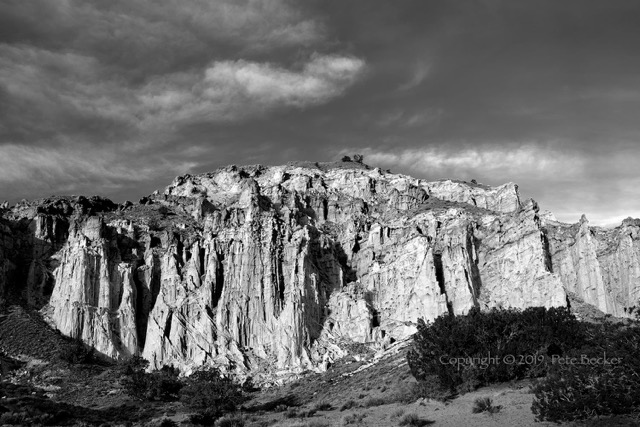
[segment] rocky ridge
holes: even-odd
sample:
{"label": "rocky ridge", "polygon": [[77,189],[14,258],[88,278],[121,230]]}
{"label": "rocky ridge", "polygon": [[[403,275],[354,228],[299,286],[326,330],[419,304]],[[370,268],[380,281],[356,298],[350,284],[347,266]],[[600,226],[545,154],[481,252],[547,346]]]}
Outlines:
{"label": "rocky ridge", "polygon": [[282,166],[229,166],[208,174],[179,176],[166,189],[132,203],[119,205],[98,197],[58,197],[22,203],[4,210],[0,224],[0,299],[7,304],[18,301],[38,309],[64,334],[79,338],[111,358],[142,355],[155,367],[172,364],[186,371],[209,362],[256,376],[286,370],[322,369],[358,344],[382,348],[413,333],[417,318],[432,319],[443,313],[463,314],[473,307],[567,306],[571,294],[609,314],[627,316],[640,298],[640,220],[626,220],[614,230],[589,226],[586,218],[573,225],[560,223],[540,211],[534,200],[521,201],[516,185],[489,186],[453,181],[428,182],[355,163],[320,164],[305,163]]}

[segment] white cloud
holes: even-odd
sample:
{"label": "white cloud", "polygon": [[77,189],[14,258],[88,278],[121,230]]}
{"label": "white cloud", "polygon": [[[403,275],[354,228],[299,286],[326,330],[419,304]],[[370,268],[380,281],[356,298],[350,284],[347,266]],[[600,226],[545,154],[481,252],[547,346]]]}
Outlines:
{"label": "white cloud", "polygon": [[142,57],[151,62],[176,59],[186,52],[206,52],[206,47],[216,46],[222,43],[238,49],[253,52],[264,52],[283,47],[295,47],[308,46],[323,41],[327,35],[322,21],[304,12],[304,5],[287,0],[188,0],[138,0],[134,2],[126,0],[115,0],[108,2],[81,0],[52,1],[46,0],[31,0],[27,2],[0,2],[0,14],[11,16],[25,27],[26,34],[32,31],[40,36],[65,40],[65,49],[104,53],[113,59],[126,61]]}
{"label": "white cloud", "polygon": [[335,56],[315,56],[299,71],[292,71],[268,64],[243,61],[232,61],[216,62],[206,72],[205,82],[207,93],[214,100],[228,101],[230,97],[243,97],[266,107],[279,104],[300,107],[319,104],[339,95],[357,79],[364,67],[364,62],[359,58]]}
{"label": "white cloud", "polygon": [[342,94],[361,76],[365,68],[365,62],[361,59],[353,57],[332,55],[315,55],[298,70],[289,70],[270,63],[261,63],[242,60],[232,61],[217,61],[207,68],[202,77],[180,75],[154,80],[143,89],[140,98],[143,109],[148,109],[150,122],[173,120],[233,120],[258,115],[284,107],[304,108],[325,103]]}
{"label": "white cloud", "polygon": [[[334,55],[314,55],[305,63],[295,69],[287,69],[274,64],[242,60],[213,62],[203,70],[155,76],[143,87],[129,87],[115,76],[106,74],[96,59],[77,54],[53,52],[32,47],[0,46],[0,88],[4,88],[12,97],[9,102],[28,102],[34,111],[41,111],[50,127],[61,127],[66,120],[73,122],[74,118],[89,117],[118,121],[145,130],[171,127],[184,122],[237,120],[262,115],[281,108],[306,108],[325,103],[341,95],[356,82],[366,68],[364,60],[355,57]],[[36,127],[45,125],[36,121]]]}
{"label": "white cloud", "polygon": [[394,167],[401,167],[423,173],[427,171],[430,176],[443,176],[453,178],[470,176],[468,174],[493,174],[498,173],[502,176],[524,176],[535,177],[544,176],[569,177],[582,173],[585,167],[585,160],[572,153],[567,153],[531,144],[526,144],[511,148],[507,146],[449,149],[441,147],[431,147],[386,151],[367,149],[362,151],[370,163]]}
{"label": "white cloud", "polygon": [[[165,19],[178,25],[187,25],[195,32],[208,39],[223,39],[243,44],[247,50],[266,50],[280,46],[308,46],[325,38],[325,31],[322,23],[311,17],[307,17],[294,3],[286,0],[271,0],[267,1],[257,0],[240,1],[234,0],[193,0],[187,3],[182,0],[170,0],[162,9],[161,13]],[[157,2],[152,1],[147,4],[147,11],[157,8]]]}

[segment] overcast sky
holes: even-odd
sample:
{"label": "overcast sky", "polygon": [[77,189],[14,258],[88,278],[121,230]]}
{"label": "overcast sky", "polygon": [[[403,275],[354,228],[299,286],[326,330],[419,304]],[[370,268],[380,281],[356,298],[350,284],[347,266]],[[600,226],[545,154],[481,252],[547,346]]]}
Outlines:
{"label": "overcast sky", "polygon": [[119,201],[138,198],[166,185],[178,174],[206,172],[228,164],[281,164],[294,160],[329,161],[351,153],[364,153],[366,163],[427,179],[474,179],[494,186],[509,181],[519,183],[522,195],[532,197],[562,220],[575,223],[584,212],[593,224],[607,224],[640,214],[640,2],[633,0],[438,1],[434,0],[355,1],[131,0],[1,0],[0,5],[0,199],[15,200],[61,194],[101,194]]}

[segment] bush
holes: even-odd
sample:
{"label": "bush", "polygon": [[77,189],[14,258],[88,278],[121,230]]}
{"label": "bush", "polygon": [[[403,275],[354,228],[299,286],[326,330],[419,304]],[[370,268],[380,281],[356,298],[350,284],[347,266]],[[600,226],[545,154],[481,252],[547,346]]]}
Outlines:
{"label": "bush", "polygon": [[[235,411],[244,399],[242,387],[229,378],[222,375],[218,368],[214,367],[197,371],[188,378],[186,386],[181,390],[180,399],[188,408],[199,411],[196,417],[200,417],[198,424],[205,424],[220,417],[226,413]],[[195,422],[192,417],[192,422],[197,423]]]}
{"label": "bush", "polygon": [[148,373],[144,371],[148,365],[148,361],[138,357],[134,357],[120,366],[121,371],[125,376],[123,383],[125,392],[130,396],[140,400],[153,401],[174,401],[178,399],[180,391],[183,385],[178,378],[178,372],[175,368],[165,366],[161,370]]}
{"label": "bush", "polygon": [[314,407],[314,409],[317,413],[317,411],[329,411],[333,409],[333,407],[330,403],[326,402],[319,402],[321,403],[317,403]]}
{"label": "bush", "polygon": [[400,408],[399,408],[392,414],[391,418],[398,418],[404,415],[404,409]]}
{"label": "bush", "polygon": [[[495,309],[484,313],[475,308],[464,316],[441,315],[432,323],[426,323],[420,318],[412,347],[408,353],[407,358],[412,373],[419,382],[433,381],[433,376],[438,378],[439,386],[452,392],[465,392],[490,383],[544,375],[550,362],[550,350],[562,352],[582,346],[586,340],[584,326],[565,308],[550,308],[536,307],[521,311],[513,309]],[[452,363],[452,359],[465,358],[463,363]],[[513,363],[505,363],[505,356],[513,357]]]}
{"label": "bush", "polygon": [[350,162],[352,161],[351,157],[347,156],[343,156],[341,160],[343,162]]}
{"label": "bush", "polygon": [[346,402],[340,407],[340,411],[342,411],[350,409],[358,406],[356,402],[354,400],[350,400]]}
{"label": "bush", "polygon": [[385,399],[377,397],[373,397],[375,398],[370,398],[365,401],[363,406],[366,408],[379,406],[387,404],[387,402]]}
{"label": "bush", "polygon": [[588,325],[588,343],[581,348],[569,352],[563,360],[566,363],[556,363],[551,366],[547,377],[536,382],[533,387],[534,399],[532,410],[538,421],[546,420],[555,422],[579,420],[602,416],[630,414],[640,410],[640,357],[640,325],[627,326],[607,322],[601,325]]}
{"label": "bush", "polygon": [[495,407],[491,398],[487,397],[482,397],[484,398],[479,398],[475,399],[474,404],[472,409],[472,413],[478,413],[487,412],[491,414],[497,413],[503,408],[499,405]]}
{"label": "bush", "polygon": [[403,382],[399,384],[394,392],[386,394],[385,399],[387,403],[391,403],[398,402],[402,403],[407,404],[415,402],[418,398],[425,397],[421,394],[422,392],[422,388],[420,383],[407,382]]}
{"label": "bush", "polygon": [[[285,413],[285,418],[295,418],[300,417],[300,414],[299,414],[297,409],[295,408],[289,408]],[[302,418],[304,417],[303,415]]]}
{"label": "bush", "polygon": [[299,409],[294,408],[290,408],[284,413],[285,418],[307,418],[311,417],[315,415],[316,411],[315,409],[311,409],[307,411],[297,410]]}
{"label": "bush", "polygon": [[69,344],[60,351],[59,356],[61,360],[71,364],[88,364],[96,362],[95,351],[94,347],[88,347],[80,338],[76,338],[73,342]]}
{"label": "bush", "polygon": [[217,420],[214,425],[216,427],[244,427],[245,423],[244,419],[241,414],[231,414],[223,417]]}
{"label": "bush", "polygon": [[194,414],[189,417],[189,421],[193,424],[198,425],[211,426],[219,419],[219,415],[214,412],[208,411],[201,411],[201,412]]}
{"label": "bush", "polygon": [[400,426],[415,426],[420,427],[432,424],[435,422],[433,421],[420,418],[416,413],[412,413],[404,416],[399,423]]}
{"label": "bush", "polygon": [[458,396],[458,394],[442,386],[439,379],[436,375],[432,375],[423,381],[418,382],[415,387],[417,396],[443,402],[449,401]]}
{"label": "bush", "polygon": [[357,424],[361,424],[366,416],[366,414],[354,414],[356,413],[343,417],[343,424],[346,425]]}
{"label": "bush", "polygon": [[136,372],[143,371],[148,367],[149,363],[147,360],[139,356],[135,356],[119,361],[117,366],[118,370],[121,374],[126,376],[131,375]]}

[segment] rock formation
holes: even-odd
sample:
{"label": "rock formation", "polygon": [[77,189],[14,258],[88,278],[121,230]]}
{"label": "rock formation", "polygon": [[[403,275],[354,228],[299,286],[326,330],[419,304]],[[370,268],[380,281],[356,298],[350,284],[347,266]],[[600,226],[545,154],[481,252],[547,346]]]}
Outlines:
{"label": "rock formation", "polygon": [[444,313],[463,314],[473,307],[484,309],[495,307],[564,306],[573,296],[616,316],[627,316],[640,298],[640,220],[626,220],[616,229],[591,228],[585,218],[577,225],[558,223],[550,213],[541,214],[534,200],[521,202],[516,184],[493,187],[457,181],[428,182],[355,163],[323,164],[304,163],[273,167],[255,166],[227,167],[208,174],[179,176],[167,188],[135,203],[117,205],[103,198],[60,197],[18,204],[4,211],[0,229],[0,298],[6,302],[19,301],[40,309],[52,325],[68,336],[77,337],[113,359],[141,354],[154,367],[172,364],[184,370],[211,363],[254,374],[284,370],[321,369],[344,354],[356,342],[382,347],[414,332],[417,318],[433,319]]}

